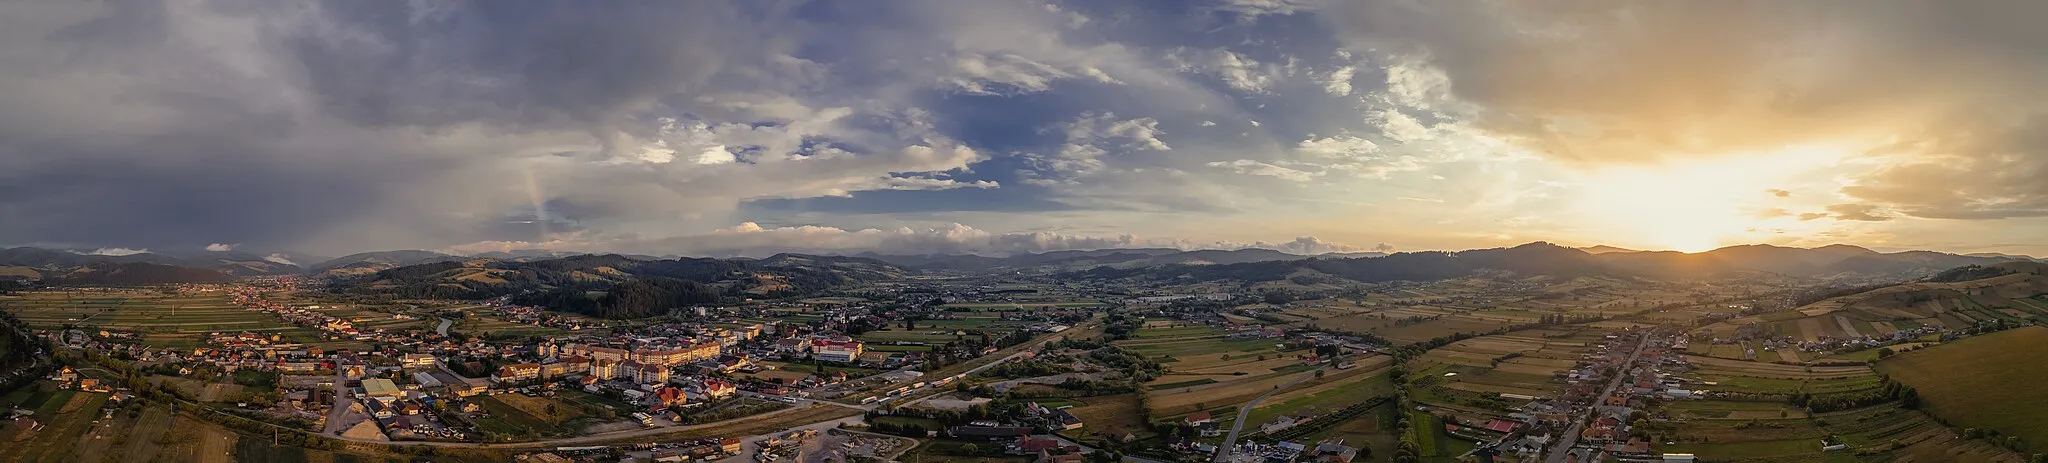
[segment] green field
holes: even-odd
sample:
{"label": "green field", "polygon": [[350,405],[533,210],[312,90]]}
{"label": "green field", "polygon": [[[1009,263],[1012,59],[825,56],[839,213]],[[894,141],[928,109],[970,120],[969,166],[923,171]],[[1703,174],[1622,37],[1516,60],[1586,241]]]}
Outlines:
{"label": "green field", "polygon": [[1878,370],[1916,389],[1929,412],[1949,420],[1958,426],[1994,429],[2009,435],[2019,436],[2032,445],[2048,443],[2048,403],[2048,388],[2035,387],[2048,373],[2048,327],[2026,327],[1963,339],[1955,342],[1896,355],[1878,364]]}

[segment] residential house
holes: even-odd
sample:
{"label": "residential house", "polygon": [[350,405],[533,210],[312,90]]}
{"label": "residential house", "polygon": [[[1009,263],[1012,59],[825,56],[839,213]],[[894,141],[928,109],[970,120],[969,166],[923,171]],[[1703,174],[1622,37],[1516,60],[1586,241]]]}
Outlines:
{"label": "residential house", "polygon": [[540,378],[541,366],[533,363],[521,363],[502,366],[491,378],[494,382],[501,383],[527,381]]}
{"label": "residential house", "polygon": [[836,340],[830,339],[814,339],[811,344],[811,348],[814,358],[824,361],[837,362],[852,362],[859,358],[864,351],[864,346],[860,341],[851,339]]}
{"label": "residential house", "polygon": [[408,369],[433,368],[436,362],[436,358],[432,354],[418,353],[404,354],[401,360],[401,366]]}

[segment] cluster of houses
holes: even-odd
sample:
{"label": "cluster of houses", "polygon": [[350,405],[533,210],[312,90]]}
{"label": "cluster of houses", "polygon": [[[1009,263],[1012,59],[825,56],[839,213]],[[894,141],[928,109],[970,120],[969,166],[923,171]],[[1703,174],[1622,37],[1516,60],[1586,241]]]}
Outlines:
{"label": "cluster of houses", "polygon": [[[1256,459],[1271,463],[1308,462],[1323,463],[1349,463],[1359,457],[1359,449],[1344,444],[1343,439],[1328,439],[1311,445],[1286,441],[1269,444],[1263,444],[1248,440],[1239,444],[1233,451],[1233,455]],[[1183,445],[1193,451],[1199,452],[1199,447],[1208,447],[1207,443]]]}

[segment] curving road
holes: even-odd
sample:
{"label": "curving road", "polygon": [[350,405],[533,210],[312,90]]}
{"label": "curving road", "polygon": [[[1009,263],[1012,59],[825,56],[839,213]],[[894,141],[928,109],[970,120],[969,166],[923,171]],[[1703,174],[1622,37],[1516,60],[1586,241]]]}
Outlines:
{"label": "curving road", "polygon": [[1229,461],[1235,442],[1251,411],[1263,400],[1276,393],[1289,389],[1322,371],[1322,366],[1306,372],[1292,380],[1253,399],[1240,406],[1239,411],[1231,429],[1224,440],[1214,461],[1219,463]]}

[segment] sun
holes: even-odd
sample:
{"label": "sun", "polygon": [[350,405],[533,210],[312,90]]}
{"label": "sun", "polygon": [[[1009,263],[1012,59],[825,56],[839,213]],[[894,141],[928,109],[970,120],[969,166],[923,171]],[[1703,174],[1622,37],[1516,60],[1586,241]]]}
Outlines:
{"label": "sun", "polygon": [[1775,230],[1812,224],[1790,223],[1762,215],[1758,211],[1773,208],[1772,201],[1790,201],[1765,192],[1799,182],[1815,170],[1836,165],[1847,154],[1846,150],[1804,146],[1758,154],[1725,156],[1647,165],[1604,167],[1588,173],[1578,181],[1577,211],[1593,238],[1645,248],[1697,252],[1729,245],[1760,242],[1769,239]]}

